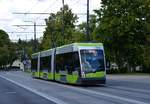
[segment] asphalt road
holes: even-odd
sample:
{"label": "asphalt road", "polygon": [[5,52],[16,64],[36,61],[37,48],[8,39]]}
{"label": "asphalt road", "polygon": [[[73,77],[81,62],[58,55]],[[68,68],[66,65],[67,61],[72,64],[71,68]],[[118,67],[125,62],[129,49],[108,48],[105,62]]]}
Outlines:
{"label": "asphalt road", "polygon": [[55,104],[55,103],[44,98],[36,94],[32,93],[32,92],[25,89],[14,84],[9,81],[6,80],[2,78],[0,78],[0,104]]}
{"label": "asphalt road", "polygon": [[150,104],[150,76],[146,75],[147,76],[131,75],[108,75],[107,78],[107,84],[104,86],[74,86],[62,84],[54,82],[47,81],[36,79],[31,78],[30,74],[18,71],[19,72],[1,72],[0,75],[0,104],[9,104],[11,101],[11,104],[51,104],[55,103],[60,104]]}
{"label": "asphalt road", "polygon": [[0,78],[0,104],[57,104],[44,98],[23,88],[2,78]]}

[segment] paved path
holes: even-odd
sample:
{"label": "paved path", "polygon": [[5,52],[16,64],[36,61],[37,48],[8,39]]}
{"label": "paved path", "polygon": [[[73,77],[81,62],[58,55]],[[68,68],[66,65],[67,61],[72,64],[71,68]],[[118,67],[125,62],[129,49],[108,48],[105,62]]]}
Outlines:
{"label": "paved path", "polygon": [[[31,78],[30,74],[18,71],[19,72],[2,72],[1,71],[0,76],[3,80],[5,79],[9,81],[9,83],[12,82],[16,84],[19,88],[24,87],[21,89],[27,89],[29,94],[27,95],[32,96],[32,95],[40,97],[38,95],[43,96],[40,98],[33,98],[33,100],[39,99],[37,100],[42,101],[52,101],[53,103],[62,104],[150,104],[150,76],[128,75],[108,75],[107,78],[107,84],[104,86],[74,86],[62,84],[54,82],[47,81],[36,79]],[[31,104],[29,103],[18,103],[21,104]],[[41,104],[48,104],[46,103],[38,103]],[[0,103],[0,104],[4,104],[2,103]],[[0,82],[1,84],[1,79]],[[16,92],[18,91],[13,91]],[[1,95],[0,98],[1,100]],[[5,103],[8,104],[10,103]]]}

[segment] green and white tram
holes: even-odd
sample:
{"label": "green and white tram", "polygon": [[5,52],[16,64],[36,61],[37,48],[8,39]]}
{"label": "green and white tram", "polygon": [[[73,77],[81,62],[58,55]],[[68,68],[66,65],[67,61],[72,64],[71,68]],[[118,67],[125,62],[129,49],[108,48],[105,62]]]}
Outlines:
{"label": "green and white tram", "polygon": [[97,84],[105,84],[106,80],[106,73],[104,49],[102,43],[72,43],[74,44],[65,45],[61,47],[57,47],[56,49],[50,49],[46,51],[39,52],[32,55],[31,68],[32,72],[32,76],[38,78],[49,80],[53,80],[65,83],[76,84],[92,84],[90,85]]}

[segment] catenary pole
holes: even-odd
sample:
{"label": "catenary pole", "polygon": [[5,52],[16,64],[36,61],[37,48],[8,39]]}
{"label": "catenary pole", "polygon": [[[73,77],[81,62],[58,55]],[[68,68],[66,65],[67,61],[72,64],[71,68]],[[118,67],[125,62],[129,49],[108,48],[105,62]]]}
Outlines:
{"label": "catenary pole", "polygon": [[87,41],[90,41],[90,37],[89,28],[89,0],[87,0],[87,30],[86,28]]}

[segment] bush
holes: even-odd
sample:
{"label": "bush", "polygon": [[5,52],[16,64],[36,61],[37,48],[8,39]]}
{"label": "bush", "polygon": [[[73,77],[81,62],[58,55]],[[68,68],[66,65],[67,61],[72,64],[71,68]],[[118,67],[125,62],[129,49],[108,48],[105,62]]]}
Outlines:
{"label": "bush", "polygon": [[106,70],[107,75],[108,74],[112,74],[119,73],[118,69],[109,69],[111,70]]}
{"label": "bush", "polygon": [[143,68],[142,72],[146,73],[150,73],[150,66],[149,68],[147,67],[143,67]]}
{"label": "bush", "polygon": [[119,73],[127,73],[128,71],[128,70],[125,66],[123,69],[122,67],[119,71]]}

